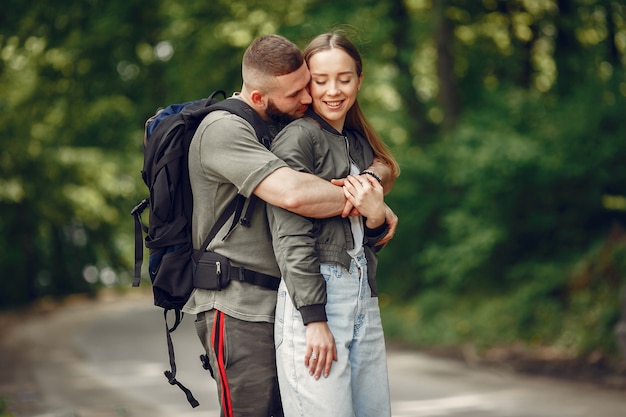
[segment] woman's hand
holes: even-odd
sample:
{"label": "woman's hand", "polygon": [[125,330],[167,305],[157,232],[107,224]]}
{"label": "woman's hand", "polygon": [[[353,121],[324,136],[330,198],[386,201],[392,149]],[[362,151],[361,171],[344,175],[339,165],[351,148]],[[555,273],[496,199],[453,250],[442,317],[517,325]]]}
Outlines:
{"label": "woman's hand", "polygon": [[366,226],[372,229],[381,225],[386,221],[387,207],[384,202],[383,186],[373,177],[369,175],[351,175],[345,178],[343,190],[348,201],[367,219]]}
{"label": "woman's hand", "polygon": [[319,322],[311,322],[306,325],[306,348],[304,360],[304,365],[309,368],[309,372],[317,381],[323,372],[324,377],[328,377],[332,366],[332,362],[337,360],[337,351],[334,338],[328,326],[327,322],[321,321]]}

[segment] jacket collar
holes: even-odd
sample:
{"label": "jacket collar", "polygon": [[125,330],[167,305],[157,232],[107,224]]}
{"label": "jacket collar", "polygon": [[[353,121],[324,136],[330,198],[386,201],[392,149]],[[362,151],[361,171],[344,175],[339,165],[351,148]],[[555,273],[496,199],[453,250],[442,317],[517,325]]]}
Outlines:
{"label": "jacket collar", "polygon": [[325,130],[333,134],[341,136],[345,136],[343,133],[339,132],[333,127],[324,119],[319,115],[313,111],[311,107],[308,107],[310,108],[306,111],[305,116],[314,120]]}

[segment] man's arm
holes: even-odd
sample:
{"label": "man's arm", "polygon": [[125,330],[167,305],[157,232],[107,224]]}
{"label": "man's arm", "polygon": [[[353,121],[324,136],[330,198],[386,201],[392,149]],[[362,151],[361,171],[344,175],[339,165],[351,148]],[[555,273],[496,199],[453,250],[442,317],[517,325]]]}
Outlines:
{"label": "man's arm", "polygon": [[[349,215],[353,207],[346,199],[342,186],[335,185],[314,175],[293,170],[290,168],[284,167],[276,170],[259,183],[254,192],[258,197],[270,204],[306,217],[317,218],[326,218],[338,215],[345,217]],[[398,222],[398,218],[388,206],[386,212],[386,222],[389,227],[389,232],[377,245],[384,245],[394,236]]]}
{"label": "man's arm", "polygon": [[[372,163],[364,172],[369,172],[373,173],[380,182],[383,188],[384,195],[387,195],[391,190],[395,182],[395,178],[393,177],[391,168],[381,159],[379,157],[375,157]],[[345,178],[341,178],[330,180],[334,185],[343,186]]]}
{"label": "man's arm", "polygon": [[319,218],[326,218],[338,215],[347,216],[353,207],[346,200],[342,187],[333,184],[314,175],[297,171],[284,167],[274,171],[258,184],[254,191],[255,195],[268,203],[306,217]]}

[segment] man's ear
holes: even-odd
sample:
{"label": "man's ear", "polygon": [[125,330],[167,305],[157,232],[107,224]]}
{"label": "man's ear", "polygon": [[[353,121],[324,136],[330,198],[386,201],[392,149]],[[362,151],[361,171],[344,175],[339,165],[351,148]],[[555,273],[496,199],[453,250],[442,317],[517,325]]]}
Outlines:
{"label": "man's ear", "polygon": [[250,99],[254,107],[256,107],[260,109],[264,109],[265,108],[265,104],[263,94],[258,90],[253,90],[250,94]]}

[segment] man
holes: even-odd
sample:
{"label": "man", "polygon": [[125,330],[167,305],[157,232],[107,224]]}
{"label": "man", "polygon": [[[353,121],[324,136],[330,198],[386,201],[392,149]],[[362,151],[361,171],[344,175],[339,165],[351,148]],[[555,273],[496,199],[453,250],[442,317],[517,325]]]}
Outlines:
{"label": "man", "polygon": [[[228,112],[214,111],[202,121],[191,143],[189,154],[189,170],[195,208],[192,221],[194,246],[197,250],[216,220],[238,193],[246,197],[256,196],[260,198],[254,205],[247,226],[230,221],[220,230],[207,249],[229,258],[232,265],[279,280],[280,274],[274,255],[266,215],[265,202],[278,206],[305,216],[321,218],[348,214],[351,208],[346,202],[342,188],[311,175],[294,171],[259,143],[253,127],[241,118]],[[218,386],[222,416],[282,416],[276,372],[273,326],[276,290],[235,279],[220,291],[195,289],[183,311],[197,315],[196,330],[208,356],[212,374]],[[307,88],[310,75],[299,48],[285,38],[269,34],[253,41],[244,54],[242,65],[243,86],[241,92],[230,100],[242,99],[267,122],[271,132],[275,135],[284,124],[303,115],[311,101]],[[388,170],[380,163],[371,167],[383,180],[388,176]],[[398,218],[389,210],[387,218],[393,232]],[[251,199],[243,209],[246,213]]]}

